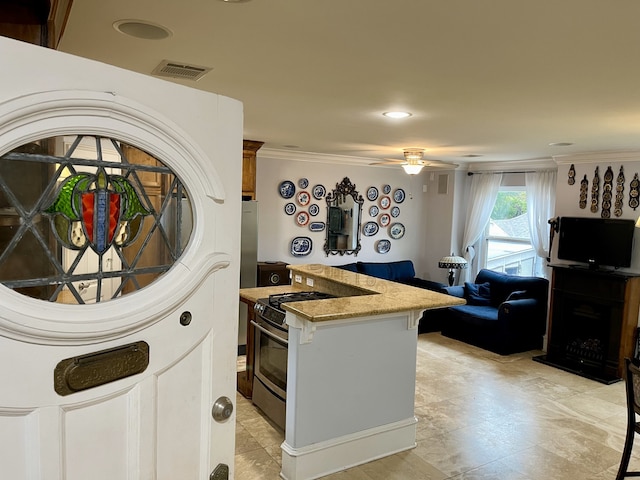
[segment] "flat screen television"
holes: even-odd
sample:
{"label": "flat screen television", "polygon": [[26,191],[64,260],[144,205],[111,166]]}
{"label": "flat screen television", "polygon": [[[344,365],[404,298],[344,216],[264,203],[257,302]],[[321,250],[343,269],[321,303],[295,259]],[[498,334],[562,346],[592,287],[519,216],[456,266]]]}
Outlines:
{"label": "flat screen television", "polygon": [[631,262],[635,224],[634,220],[576,217],[561,217],[559,224],[558,259],[587,263],[592,268],[598,268],[602,266],[607,266],[616,268],[629,267]]}

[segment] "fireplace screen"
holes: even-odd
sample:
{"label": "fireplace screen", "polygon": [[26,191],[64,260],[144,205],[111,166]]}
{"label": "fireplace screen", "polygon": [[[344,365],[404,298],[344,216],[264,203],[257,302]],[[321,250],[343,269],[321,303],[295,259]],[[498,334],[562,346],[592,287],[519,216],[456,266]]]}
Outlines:
{"label": "fireplace screen", "polygon": [[187,191],[180,180],[169,167],[144,151],[111,138],[74,135],[46,139],[27,144],[0,157],[0,280],[5,286],[30,297],[53,302],[80,304],[94,303],[114,299],[144,287],[169,270],[185,249],[192,231],[192,213]]}

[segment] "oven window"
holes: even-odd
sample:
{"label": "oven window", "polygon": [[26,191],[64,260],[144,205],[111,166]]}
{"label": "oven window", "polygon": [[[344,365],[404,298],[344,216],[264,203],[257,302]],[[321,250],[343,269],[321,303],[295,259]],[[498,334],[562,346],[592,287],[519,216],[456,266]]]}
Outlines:
{"label": "oven window", "polygon": [[192,232],[192,214],[188,195],[181,181],[168,166],[144,151],[113,138],[96,136],[69,135],[38,140],[22,146],[0,157],[0,282],[7,287],[32,298],[61,303],[86,304],[112,300],[145,287],[168,271],[184,251]]}
{"label": "oven window", "polygon": [[259,336],[259,353],[258,374],[262,376],[274,385],[286,392],[287,362],[287,346],[266,335],[261,333]]}

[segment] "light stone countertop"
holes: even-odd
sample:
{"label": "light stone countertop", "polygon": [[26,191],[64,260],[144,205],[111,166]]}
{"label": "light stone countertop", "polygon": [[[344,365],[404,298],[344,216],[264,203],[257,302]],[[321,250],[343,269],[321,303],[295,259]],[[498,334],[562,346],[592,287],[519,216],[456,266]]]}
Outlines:
{"label": "light stone countertop", "polygon": [[339,298],[284,303],[283,308],[307,320],[315,322],[385,314],[414,310],[432,309],[465,304],[463,299],[427,290],[319,264],[288,265],[292,273],[292,285],[240,289],[240,297],[251,302],[269,296],[270,294],[304,290],[315,290],[333,294]]}

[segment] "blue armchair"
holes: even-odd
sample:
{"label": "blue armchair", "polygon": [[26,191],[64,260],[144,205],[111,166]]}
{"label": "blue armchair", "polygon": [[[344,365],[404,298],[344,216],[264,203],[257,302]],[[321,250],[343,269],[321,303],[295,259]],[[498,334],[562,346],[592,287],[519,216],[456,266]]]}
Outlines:
{"label": "blue armchair", "polygon": [[440,311],[441,330],[443,335],[463,341],[500,354],[508,354],[541,348],[546,329],[547,319],[548,280],[536,277],[521,277],[482,269],[478,274],[473,284],[468,282],[463,286],[443,287],[447,294],[467,299],[467,304],[448,308]]}

